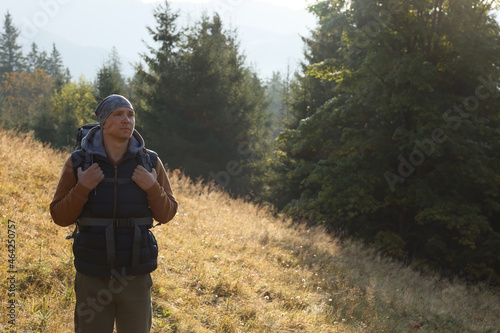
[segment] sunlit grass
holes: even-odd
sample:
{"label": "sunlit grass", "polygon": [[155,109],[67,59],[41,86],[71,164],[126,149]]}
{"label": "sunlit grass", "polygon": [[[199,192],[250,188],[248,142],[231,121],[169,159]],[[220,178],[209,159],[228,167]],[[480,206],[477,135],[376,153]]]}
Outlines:
{"label": "sunlit grass", "polygon": [[[159,268],[153,274],[154,332],[405,332],[415,330],[430,332],[497,332],[500,325],[500,298],[495,290],[487,290],[479,286],[469,287],[459,281],[451,283],[432,276],[424,277],[414,271],[383,259],[376,253],[353,243],[341,244],[321,229],[308,229],[295,225],[286,218],[273,216],[266,209],[241,200],[235,200],[215,187],[194,182],[178,172],[172,172],[170,176],[175,195],[180,204],[178,215],[168,225],[156,227],[154,231],[160,246]],[[73,229],[57,227],[51,220],[48,209],[66,154],[54,151],[36,142],[29,136],[16,135],[0,130],[0,175],[1,253],[3,258],[0,273],[0,280],[5,281],[7,277],[7,219],[17,221],[17,317],[15,330],[21,332],[72,332],[74,296],[73,285],[74,272],[70,241],[64,239]],[[2,307],[6,304],[7,286],[2,283]],[[0,329],[8,328],[6,317],[2,317]]]}

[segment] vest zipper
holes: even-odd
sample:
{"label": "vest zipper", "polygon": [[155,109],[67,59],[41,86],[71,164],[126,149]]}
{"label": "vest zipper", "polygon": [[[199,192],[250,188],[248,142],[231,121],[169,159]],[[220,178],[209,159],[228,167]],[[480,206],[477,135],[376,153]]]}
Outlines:
{"label": "vest zipper", "polygon": [[[114,223],[113,221],[114,224],[117,218],[117,181],[118,177],[117,176],[118,174],[117,165],[114,165],[114,190],[113,211],[113,217]],[[115,263],[113,262],[112,261],[110,267],[111,271],[111,275],[114,276],[115,274]],[[116,225],[114,225],[113,228],[113,238],[116,238]]]}
{"label": "vest zipper", "polygon": [[117,181],[118,177],[117,176],[118,174],[117,165],[114,165],[114,194],[113,213],[113,219],[116,219],[117,217]]}

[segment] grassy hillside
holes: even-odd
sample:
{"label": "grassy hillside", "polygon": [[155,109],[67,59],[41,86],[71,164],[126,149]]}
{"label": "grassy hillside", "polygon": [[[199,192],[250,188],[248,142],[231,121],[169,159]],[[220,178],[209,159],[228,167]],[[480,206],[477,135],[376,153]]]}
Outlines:
{"label": "grassy hillside", "polygon": [[[159,269],[153,273],[154,321],[154,332],[406,332],[410,331],[433,332],[499,332],[500,297],[497,292],[476,287],[468,287],[459,281],[452,283],[431,277],[423,277],[411,270],[389,262],[355,244],[340,244],[319,229],[306,230],[295,226],[285,219],[272,217],[266,210],[240,200],[232,200],[224,193],[214,188],[194,183],[176,172],[170,175],[175,194],[180,204],[179,213],[170,224],[154,229],[160,248]],[[48,208],[63,163],[67,155],[48,149],[28,136],[17,136],[0,129],[0,249],[1,311],[0,328],[21,332],[71,332],[74,300],[71,241],[64,239],[73,229],[57,227],[51,220]],[[8,323],[9,303],[15,300],[15,327]],[[15,239],[17,248],[9,253],[7,239]],[[8,226],[16,225],[15,234],[8,234]],[[13,266],[9,268],[9,254],[14,256]],[[9,273],[12,267],[17,273]]]}

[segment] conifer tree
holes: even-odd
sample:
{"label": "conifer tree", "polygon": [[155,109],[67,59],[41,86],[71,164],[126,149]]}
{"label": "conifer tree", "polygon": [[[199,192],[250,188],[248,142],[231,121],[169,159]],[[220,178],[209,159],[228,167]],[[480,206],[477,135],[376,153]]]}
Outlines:
{"label": "conifer tree", "polygon": [[35,68],[39,68],[39,53],[37,44],[33,42],[31,46],[31,49],[26,58],[27,70],[29,73],[33,72]]}
{"label": "conifer tree", "polygon": [[311,30],[311,37],[301,37],[304,44],[304,61],[300,63],[299,69],[295,74],[289,85],[287,96],[287,110],[288,116],[284,119],[283,126],[292,130],[282,132],[275,142],[277,150],[271,160],[272,164],[268,167],[272,170],[268,179],[270,190],[266,197],[280,210],[290,203],[300,198],[303,190],[302,183],[314,168],[317,161],[314,150],[291,150],[292,141],[287,138],[298,127],[302,120],[312,116],[316,110],[335,95],[334,88],[337,83],[308,75],[309,66],[334,56],[340,45],[340,37],[332,32],[339,28],[326,29],[320,25],[315,29]]}
{"label": "conifer tree", "polygon": [[47,64],[47,71],[55,80],[56,90],[60,90],[65,84],[69,83],[71,77],[70,72],[67,67],[65,70],[61,54],[54,43],[52,47],[52,50],[49,56]]}
{"label": "conifer tree", "polygon": [[0,35],[0,74],[11,72],[18,72],[24,70],[24,58],[22,52],[22,46],[18,44],[17,40],[20,34],[19,29],[14,26],[12,20],[11,14],[7,11],[5,18],[3,27],[3,31]]}
{"label": "conifer tree", "polygon": [[145,138],[151,148],[156,150],[165,161],[172,165],[179,166],[170,155],[170,150],[166,146],[177,141],[176,134],[171,128],[177,125],[175,116],[178,109],[178,98],[175,91],[180,85],[178,78],[178,55],[181,36],[177,28],[178,13],[172,11],[169,1],[165,1],[155,9],[153,15],[156,21],[156,27],[147,27],[149,33],[155,43],[155,46],[147,45],[148,52],[141,55],[143,62],[136,65],[135,74],[131,83],[134,96],[138,129]]}
{"label": "conifer tree", "polygon": [[267,83],[266,92],[270,106],[269,107],[269,112],[272,118],[272,133],[270,139],[274,140],[283,129],[285,125],[288,125],[290,121],[289,106],[289,90],[290,82],[287,77],[284,78],[282,72],[273,72],[272,76]]}
{"label": "conifer tree", "polygon": [[249,175],[244,175],[245,164],[247,173],[258,172],[250,164],[256,160],[255,153],[259,148],[260,142],[267,139],[265,92],[258,78],[244,63],[244,57],[240,52],[235,33],[225,30],[219,15],[210,18],[206,16],[187,29],[183,39],[176,28],[177,13],[172,13],[168,1],[155,12],[157,29],[149,29],[154,41],[159,42],[159,48],[149,47],[150,55],[142,55],[147,68],[138,65],[134,85],[144,111],[138,113],[138,118],[144,116],[140,121],[144,135],[155,139],[148,141],[157,144],[154,149],[168,158],[169,165],[174,168],[181,168],[188,174],[194,177],[202,176],[206,179],[212,178],[225,187],[229,186],[233,191],[241,191],[248,183]]}
{"label": "conifer tree", "polygon": [[97,78],[95,83],[96,93],[96,99],[100,100],[112,94],[127,95],[127,86],[124,78],[122,74],[122,66],[120,58],[116,47],[113,47],[108,58],[98,71]]}
{"label": "conifer tree", "polygon": [[499,282],[500,214],[498,178],[500,171],[499,138],[500,112],[499,91],[500,29],[492,14],[492,2],[468,0],[450,1],[419,1],[369,0],[339,1],[330,0],[317,3],[311,9],[318,17],[320,24],[317,32],[335,39],[339,45],[332,52],[309,63],[305,74],[331,87],[331,97],[293,128],[281,134],[280,140],[290,178],[298,179],[295,199],[289,202],[287,210],[298,217],[307,218],[375,243],[381,249],[395,257],[433,265],[446,273],[461,274],[473,279],[489,279]]}
{"label": "conifer tree", "polygon": [[[209,170],[216,174],[220,171],[225,171],[227,163],[233,160],[243,165],[243,159],[237,148],[242,144],[250,146],[254,151],[258,151],[259,143],[267,140],[266,109],[264,90],[259,80],[244,63],[244,55],[240,52],[235,31],[225,31],[220,18],[216,13],[212,18],[205,16],[196,24],[192,27],[191,32],[187,37],[184,56],[182,62],[188,70],[183,72],[181,77],[184,83],[180,86],[179,92],[183,101],[184,113],[193,131],[193,136],[186,137],[187,142],[197,153],[198,158],[203,158],[202,163],[195,161],[192,166],[193,170],[196,165],[210,166]],[[205,142],[202,146],[197,142]]]}
{"label": "conifer tree", "polygon": [[48,71],[49,62],[48,58],[47,53],[46,51],[39,51],[38,45],[37,44],[33,42],[31,46],[31,49],[26,58],[26,70],[31,73],[32,71],[33,73],[35,69],[42,69],[46,71]]}

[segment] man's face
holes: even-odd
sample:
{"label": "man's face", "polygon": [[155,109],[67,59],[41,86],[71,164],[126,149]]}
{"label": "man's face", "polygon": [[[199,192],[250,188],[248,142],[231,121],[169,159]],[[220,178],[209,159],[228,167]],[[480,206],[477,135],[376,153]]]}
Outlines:
{"label": "man's face", "polygon": [[112,112],[107,118],[103,125],[103,130],[106,135],[113,137],[117,139],[128,140],[132,135],[134,131],[135,125],[135,112],[127,107],[120,107]]}

